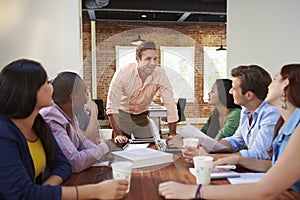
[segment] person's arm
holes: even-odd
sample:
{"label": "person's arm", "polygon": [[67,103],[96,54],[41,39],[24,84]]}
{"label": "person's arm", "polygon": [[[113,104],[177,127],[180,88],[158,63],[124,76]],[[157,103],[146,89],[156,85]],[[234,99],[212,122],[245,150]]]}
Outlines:
{"label": "person's arm", "polygon": [[115,142],[122,143],[128,142],[128,138],[124,136],[123,135],[119,125],[119,119],[118,110],[120,107],[120,101],[121,99],[123,82],[122,73],[121,69],[122,68],[118,69],[114,75],[110,84],[107,98],[106,113],[109,119],[110,125],[113,129],[115,138],[114,137]]}
{"label": "person's arm", "polygon": [[232,136],[235,132],[239,125],[240,115],[240,109],[236,108],[237,109],[232,109],[229,113],[225,121],[223,128],[221,128],[215,138],[219,140],[224,138]]}
{"label": "person's arm", "polygon": [[[206,199],[228,199],[232,200],[237,199],[273,199],[286,190],[292,186],[295,182],[299,180],[300,176],[300,158],[297,154],[299,149],[300,133],[300,126],[294,131],[287,146],[282,155],[275,164],[275,165],[270,168],[260,181],[253,183],[249,184],[227,185],[210,185],[202,186],[201,193],[201,198]],[[159,193],[166,198],[170,199],[172,198],[181,199],[185,199],[192,198],[196,191],[197,185],[188,185],[180,183],[174,182],[166,182],[159,185]]]}
{"label": "person's arm", "polygon": [[[257,118],[254,126],[251,130],[251,131],[252,132],[247,134],[251,134],[248,144],[248,149],[243,149],[239,151],[243,157],[253,158],[258,159],[271,159],[271,155],[269,153],[269,149],[272,144],[272,140],[274,133],[275,126],[280,116],[278,111],[277,108],[273,107],[274,106],[270,106],[266,108],[261,108],[263,109],[260,113]],[[251,138],[256,137],[253,139]]]}
{"label": "person's arm", "polygon": [[97,105],[94,101],[90,100],[89,99],[85,105],[86,110],[90,113],[90,118],[86,129],[84,132],[84,133],[87,138],[95,143],[97,143],[97,140],[99,136],[98,129],[98,109]]}
{"label": "person's arm", "polygon": [[214,165],[239,165],[243,167],[254,171],[261,172],[265,172],[270,169],[271,165],[272,167],[272,162],[269,160],[262,160],[247,158],[245,158],[240,155],[233,155],[231,156],[223,157],[213,162]]}
{"label": "person's arm", "polygon": [[72,172],[79,172],[89,167],[95,163],[103,158],[103,156],[109,152],[109,148],[105,143],[101,143],[97,145],[91,141],[77,133],[72,125],[68,124],[69,125],[63,125],[56,121],[50,121],[49,124],[51,126],[52,132],[59,146],[70,163],[72,167]]}
{"label": "person's arm", "polygon": [[61,150],[54,137],[52,133],[50,135],[52,139],[52,143],[54,151],[54,156],[51,160],[48,156],[47,159],[47,165],[43,173],[45,173],[43,177],[49,177],[42,183],[45,185],[60,185],[70,177],[72,170],[72,168],[69,162]]}
{"label": "person's arm", "polygon": [[166,74],[162,69],[159,69],[157,75],[160,76],[159,81],[159,90],[163,101],[163,105],[166,107],[167,111],[167,119],[169,126],[169,133],[173,135],[176,135],[176,125],[179,118],[177,109],[175,101],[173,96],[173,92],[172,87]]}
{"label": "person's arm", "polygon": [[119,115],[117,114],[110,114],[109,116],[108,114],[109,121],[112,128],[114,132],[114,141],[120,143],[125,143],[129,140],[128,139],[125,135],[124,137],[121,129],[119,125]]}
{"label": "person's arm", "polygon": [[176,135],[176,131],[177,123],[175,122],[171,123],[168,123],[169,129],[169,134],[172,135]]}
{"label": "person's arm", "polygon": [[126,195],[126,191],[128,187],[128,181],[126,180],[108,180],[96,184],[92,184],[76,186],[62,186],[62,200],[87,199],[121,199]]}

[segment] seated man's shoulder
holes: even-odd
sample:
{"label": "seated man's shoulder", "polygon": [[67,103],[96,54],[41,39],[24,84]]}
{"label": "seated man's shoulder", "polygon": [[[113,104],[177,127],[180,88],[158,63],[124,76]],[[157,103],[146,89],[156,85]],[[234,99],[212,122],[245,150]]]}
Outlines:
{"label": "seated man's shoulder", "polygon": [[58,109],[53,106],[48,106],[50,107],[46,107],[40,110],[40,112],[39,112],[45,120],[49,123],[51,121],[58,121],[60,123],[64,123],[68,121],[64,115],[58,110],[60,109]]}

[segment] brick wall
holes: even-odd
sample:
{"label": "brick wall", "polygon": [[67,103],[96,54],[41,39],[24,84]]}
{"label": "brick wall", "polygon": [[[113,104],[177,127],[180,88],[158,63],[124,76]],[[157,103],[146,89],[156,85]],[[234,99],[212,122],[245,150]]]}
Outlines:
{"label": "brick wall", "polygon": [[[198,102],[192,103],[187,103],[185,111],[186,118],[203,118],[208,117],[211,110],[211,106],[203,102],[203,46],[220,46],[221,42],[221,32],[226,36],[226,25],[202,23],[204,24],[190,23],[181,24],[177,23],[141,23],[133,22],[129,23],[121,22],[96,22],[96,49],[97,79],[97,98],[102,98],[105,104],[109,85],[116,68],[115,53],[115,46],[130,46],[131,41],[137,38],[137,35],[141,35],[142,39],[154,41],[159,49],[159,46],[195,46],[195,97]],[[86,13],[83,13],[83,31],[82,35],[83,39],[83,48],[84,72],[83,77],[87,86],[91,87],[91,28],[90,21]],[[225,42],[226,38],[223,38],[223,45]]]}

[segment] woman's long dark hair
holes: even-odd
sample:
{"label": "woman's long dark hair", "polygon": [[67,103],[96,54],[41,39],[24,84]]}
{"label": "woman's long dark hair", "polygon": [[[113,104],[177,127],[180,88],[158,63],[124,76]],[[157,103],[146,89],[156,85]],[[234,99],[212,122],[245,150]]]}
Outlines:
{"label": "woman's long dark hair", "polygon": [[[217,87],[217,89],[219,100],[225,107],[229,109],[234,108],[241,108],[240,106],[234,103],[233,95],[229,93],[230,88],[231,90],[232,84],[232,80],[228,79],[217,79],[215,83]],[[217,135],[219,130],[220,130],[219,117],[219,113],[215,108],[212,112],[210,119],[210,125],[208,128],[207,135],[208,135],[213,138]]]}
{"label": "woman's long dark hair", "polygon": [[[0,113],[12,119],[20,119],[28,117],[33,111],[36,105],[37,92],[41,86],[45,83],[48,77],[46,72],[40,63],[30,60],[25,59],[21,59],[12,62],[3,68],[0,74]],[[43,118],[38,114],[33,124],[33,128],[37,135],[43,143],[47,156],[51,158],[54,155],[52,143],[52,140],[50,136],[49,130]]]}

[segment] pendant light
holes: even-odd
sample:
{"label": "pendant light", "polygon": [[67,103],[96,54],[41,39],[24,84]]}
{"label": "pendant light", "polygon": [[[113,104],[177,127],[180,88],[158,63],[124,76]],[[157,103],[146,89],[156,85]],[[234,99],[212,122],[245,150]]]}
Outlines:
{"label": "pendant light", "polygon": [[137,39],[132,41],[131,44],[134,45],[139,45],[144,42],[146,41],[142,39],[141,40],[141,36],[139,34]]}
{"label": "pendant light", "polygon": [[216,49],[216,51],[220,51],[227,50],[225,47],[224,48],[222,43],[223,37],[223,30],[221,33],[221,43],[220,47]]}

